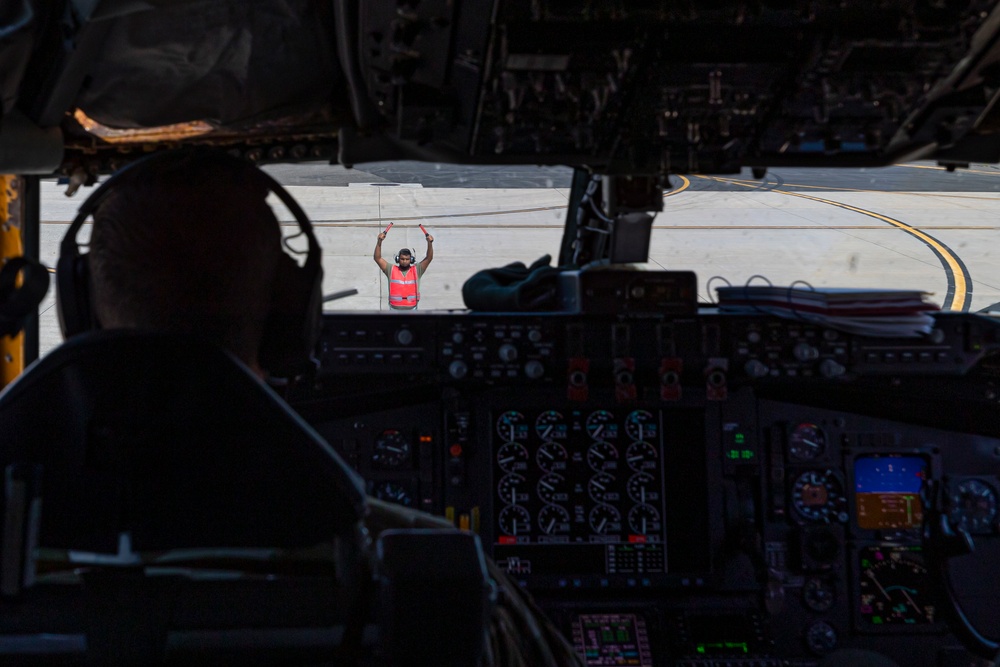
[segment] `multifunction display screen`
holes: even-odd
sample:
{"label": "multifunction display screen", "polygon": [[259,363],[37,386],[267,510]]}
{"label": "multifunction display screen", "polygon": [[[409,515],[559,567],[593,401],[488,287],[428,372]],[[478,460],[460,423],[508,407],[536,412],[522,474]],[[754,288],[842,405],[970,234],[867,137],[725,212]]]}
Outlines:
{"label": "multifunction display screen", "polygon": [[911,628],[916,632],[920,632],[915,626],[925,626],[937,623],[937,617],[931,579],[920,548],[903,546],[872,546],[862,548],[858,554],[859,577],[858,622],[862,629],[873,631]]}
{"label": "multifunction display screen", "polygon": [[927,474],[927,460],[918,456],[865,456],[855,459],[854,469],[856,521],[859,528],[869,530],[911,529],[920,526],[923,518],[923,505],[919,494]]}
{"label": "multifunction display screen", "polygon": [[634,614],[587,614],[578,616],[573,624],[573,643],[578,652],[584,656],[588,666],[597,667],[619,666],[624,667],[653,667],[652,657],[644,619]]}

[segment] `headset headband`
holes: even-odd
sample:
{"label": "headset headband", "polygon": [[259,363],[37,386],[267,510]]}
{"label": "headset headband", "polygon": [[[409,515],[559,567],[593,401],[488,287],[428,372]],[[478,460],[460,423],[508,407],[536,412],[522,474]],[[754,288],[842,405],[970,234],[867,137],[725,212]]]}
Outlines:
{"label": "headset headband", "polygon": [[[88,254],[81,251],[77,238],[80,228],[106,199],[110,190],[125,176],[158,161],[175,160],[177,168],[184,169],[186,158],[196,165],[203,165],[210,160],[217,166],[235,168],[243,172],[268,192],[274,193],[293,215],[300,229],[299,235],[305,235],[308,244],[304,266],[286,252],[281,251],[272,288],[270,308],[265,323],[258,356],[263,367],[276,376],[292,377],[312,366],[312,356],[322,328],[322,253],[310,221],[301,207],[282,186],[251,163],[232,155],[196,148],[165,152],[142,157],[115,173],[92,193],[82,205],[62,240],[56,276],[58,313],[62,333],[67,337],[101,327],[94,314],[90,285],[91,277]],[[283,236],[280,242],[291,254],[303,254],[291,248]]]}
{"label": "headset headband", "polygon": [[77,234],[90,215],[100,206],[115,183],[126,175],[148,164],[175,158],[184,155],[196,156],[200,153],[216,159],[227,160],[236,165],[253,168],[254,177],[261,177],[270,192],[274,193],[288,209],[297,222],[302,232],[307,238],[309,247],[304,268],[308,271],[313,271],[319,268],[321,260],[321,252],[310,220],[301,207],[281,185],[270,175],[256,168],[251,162],[223,153],[219,153],[198,149],[182,149],[160,153],[156,153],[137,159],[116,172],[93,192],[81,206],[62,241],[60,247],[60,256],[79,256],[79,245],[76,240]]}

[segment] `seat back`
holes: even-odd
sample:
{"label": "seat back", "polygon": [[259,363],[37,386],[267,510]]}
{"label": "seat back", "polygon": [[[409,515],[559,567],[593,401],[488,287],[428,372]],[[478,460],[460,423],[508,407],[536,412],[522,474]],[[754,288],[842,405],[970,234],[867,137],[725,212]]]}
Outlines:
{"label": "seat back", "polygon": [[231,355],[215,346],[180,336],[110,331],[77,336],[32,366],[0,395],[0,470],[16,464],[42,467],[40,546],[114,554],[124,533],[136,552],[195,547],[272,547],[289,549],[311,546],[355,529],[364,509],[363,482],[319,435],[283,403],[280,398]]}
{"label": "seat back", "polygon": [[[7,471],[11,508],[19,501],[22,516],[30,516],[24,495],[41,497],[39,547],[82,551],[73,563],[90,562],[75,572],[43,577],[16,600],[0,600],[0,661],[4,664],[95,664],[125,666],[152,664],[352,664],[384,658],[401,665],[435,664],[468,667],[479,663],[491,600],[479,539],[457,531],[387,530],[372,554],[364,546],[359,528],[366,502],[361,480],[321,438],[244,366],[219,348],[182,337],[109,331],[78,336],[40,360],[0,395],[0,469]],[[334,558],[317,562],[284,559],[285,572],[261,574],[213,557],[255,548],[291,550],[325,544]],[[145,556],[130,564],[101,554],[122,554],[123,549]],[[431,637],[430,628],[449,628],[447,635]],[[378,573],[378,587],[366,573],[370,566]],[[427,641],[419,652],[409,646],[419,638]],[[149,559],[149,551],[174,553]]]}

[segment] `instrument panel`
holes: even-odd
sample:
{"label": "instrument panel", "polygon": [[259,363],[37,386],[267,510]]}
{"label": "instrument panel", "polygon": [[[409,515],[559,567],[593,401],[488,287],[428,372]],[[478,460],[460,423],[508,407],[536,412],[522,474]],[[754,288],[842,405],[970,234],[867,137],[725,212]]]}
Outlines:
{"label": "instrument panel", "polygon": [[[366,478],[373,495],[449,517],[457,526],[479,533],[491,557],[528,591],[592,665],[812,665],[837,648],[871,649],[905,665],[975,664],[950,631],[922,536],[929,501],[936,496],[951,521],[972,533],[977,549],[951,576],[970,618],[988,632],[999,587],[993,574],[1000,557],[997,492],[1000,487],[1000,431],[994,424],[990,373],[978,374],[1000,340],[991,323],[972,316],[940,316],[934,334],[926,339],[869,340],[796,322],[704,312],[687,318],[602,316],[426,314],[403,317],[327,315],[320,372],[314,385],[291,399],[294,405]],[[961,397],[961,409],[943,414],[938,407],[949,397]],[[870,355],[899,347],[891,364]],[[833,358],[841,372],[823,373]],[[796,354],[806,344],[817,353]]]}
{"label": "instrument panel", "polygon": [[652,586],[664,581],[670,554],[683,549],[679,534],[676,546],[667,537],[679,523],[674,505],[680,501],[705,506],[705,455],[699,454],[693,462],[689,452],[703,447],[704,414],[696,410],[651,411],[639,408],[616,413],[604,408],[590,410],[562,406],[539,411],[505,410],[497,416],[492,448],[496,453],[493,467],[496,495],[493,505],[493,554],[499,565],[529,576],[534,584],[617,587],[632,585]]}

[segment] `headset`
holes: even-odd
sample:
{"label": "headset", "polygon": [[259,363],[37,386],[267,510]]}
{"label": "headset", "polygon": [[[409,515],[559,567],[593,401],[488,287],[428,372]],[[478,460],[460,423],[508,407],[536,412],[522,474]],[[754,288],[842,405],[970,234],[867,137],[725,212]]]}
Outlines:
{"label": "headset", "polygon": [[293,215],[308,243],[305,262],[301,268],[291,256],[281,251],[275,277],[270,307],[265,326],[259,354],[259,362],[271,375],[288,378],[305,370],[311,362],[322,324],[322,278],[321,251],[308,216],[286,190],[270,176],[247,161],[231,155],[202,148],[190,148],[153,154],[139,159],[123,167],[95,190],[81,206],[61,243],[56,275],[57,309],[61,329],[65,338],[102,328],[94,311],[88,255],[82,253],[76,238],[81,227],[126,175],[134,176],[154,165],[185,160],[212,160],[247,170],[260,180],[270,193],[274,193]]}
{"label": "headset", "polygon": [[396,254],[394,258],[394,263],[398,264],[399,260],[400,254],[409,254],[411,258],[411,265],[416,259],[415,253],[411,249],[407,248],[401,248]]}
{"label": "headset", "polygon": [[33,259],[23,256],[8,258],[0,270],[0,335],[13,337],[19,333],[29,318],[38,314],[38,307],[48,291],[50,280],[47,268]]}

